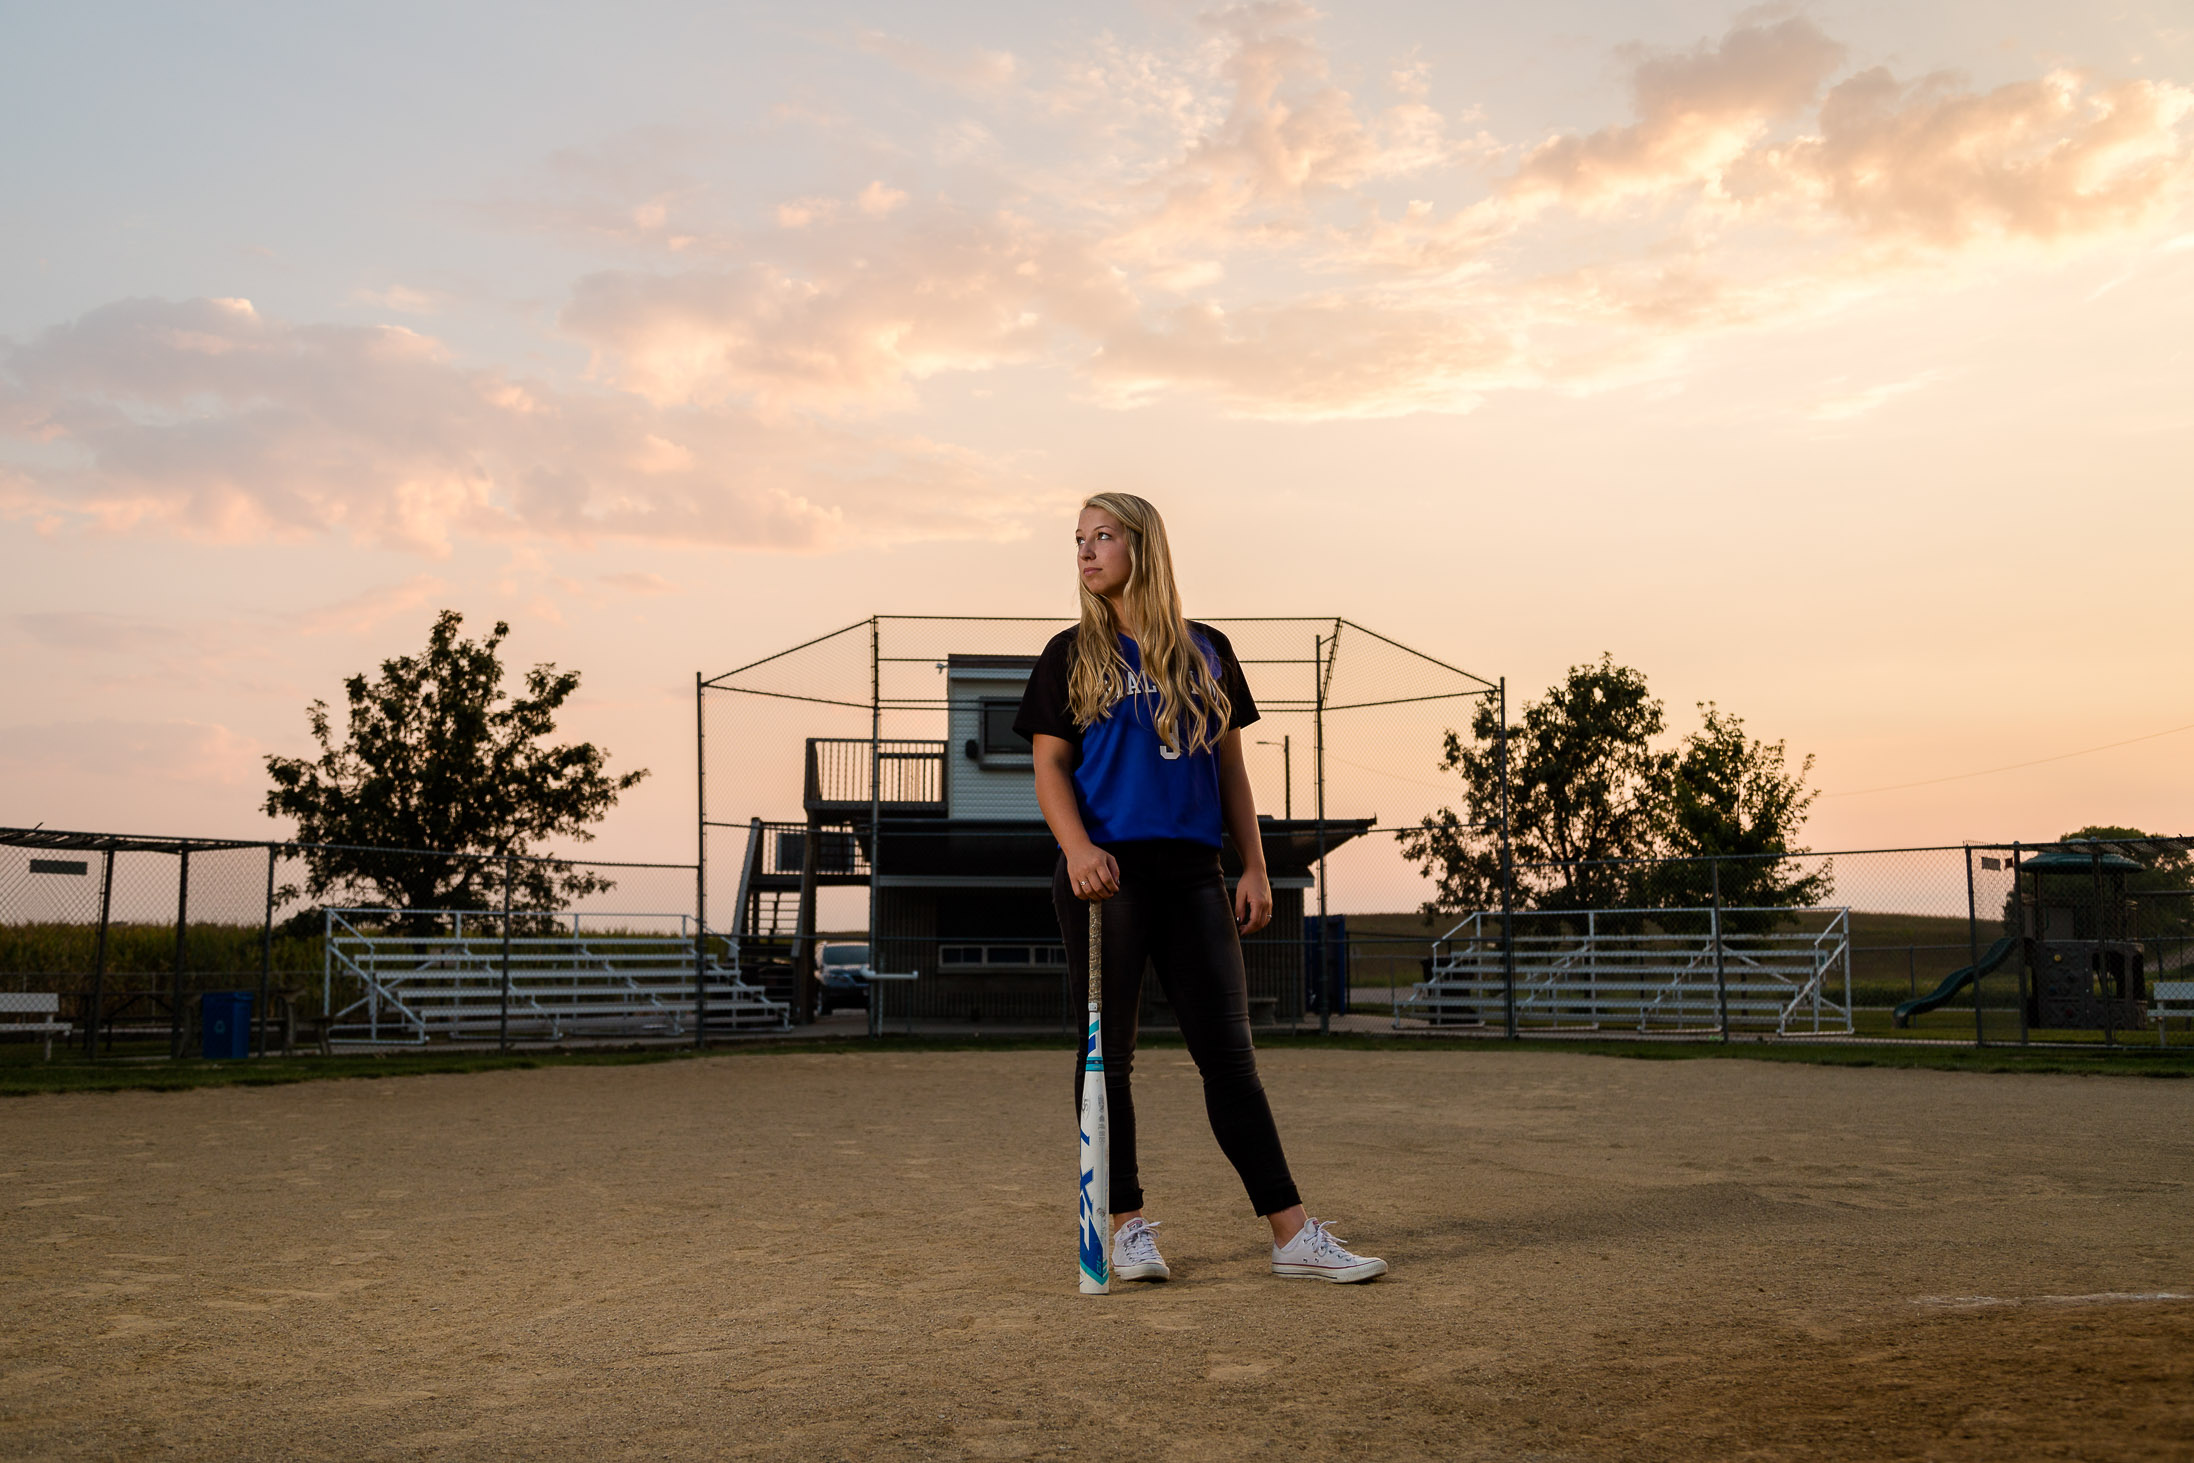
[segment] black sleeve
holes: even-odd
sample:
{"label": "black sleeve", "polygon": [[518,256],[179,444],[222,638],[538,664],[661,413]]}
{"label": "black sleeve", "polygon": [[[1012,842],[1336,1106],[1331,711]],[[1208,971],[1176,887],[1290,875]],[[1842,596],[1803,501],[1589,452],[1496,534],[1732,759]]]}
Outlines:
{"label": "black sleeve", "polygon": [[1207,637],[1219,660],[1219,681],[1232,707],[1227,730],[1237,730],[1259,721],[1260,715],[1231,643],[1225,635],[1207,626],[1197,625],[1196,629]]}
{"label": "black sleeve", "polygon": [[1055,636],[1043,650],[1029,678],[1014,724],[1015,733],[1032,740],[1037,733],[1062,738],[1079,748],[1083,730],[1074,724],[1070,707],[1068,685],[1072,652],[1076,631],[1070,629]]}

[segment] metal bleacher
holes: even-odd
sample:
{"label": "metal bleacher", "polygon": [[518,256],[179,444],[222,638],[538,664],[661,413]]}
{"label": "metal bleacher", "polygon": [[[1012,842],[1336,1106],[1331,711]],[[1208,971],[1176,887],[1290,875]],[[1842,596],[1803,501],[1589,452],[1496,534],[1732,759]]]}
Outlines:
{"label": "metal bleacher", "polygon": [[[1726,908],[1519,912],[1514,915],[1514,998],[1517,1023],[1540,1029],[1592,1030],[1605,1026],[1663,1032],[1770,1028],[1779,1035],[1851,1033],[1849,917],[1844,908],[1754,910]],[[1506,1022],[1508,967],[1498,910],[1473,912],[1436,942],[1426,978],[1396,1011],[1440,1025]]]}
{"label": "metal bleacher", "polygon": [[[331,1043],[420,1045],[432,1040],[562,1040],[568,1037],[666,1038],[693,1035],[698,1008],[710,1033],[787,1027],[791,1009],[742,978],[736,942],[711,931],[698,932],[689,915],[515,914],[506,938],[499,911],[327,910],[323,997]],[[696,944],[700,945],[699,998],[697,1002]]]}

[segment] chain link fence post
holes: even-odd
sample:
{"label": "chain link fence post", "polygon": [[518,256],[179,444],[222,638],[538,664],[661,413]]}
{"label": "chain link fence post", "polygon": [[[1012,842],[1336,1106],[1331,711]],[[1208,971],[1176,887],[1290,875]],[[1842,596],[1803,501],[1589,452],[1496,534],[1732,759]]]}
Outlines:
{"label": "chain link fence post", "polygon": [[702,674],[698,669],[695,673],[696,707],[696,787],[697,839],[694,932],[694,1044],[697,1050],[706,1047],[707,1007],[706,978],[707,908],[707,834],[705,710],[705,695]]}
{"label": "chain link fence post", "polygon": [[1721,863],[1719,856],[1711,856],[1709,860],[1711,887],[1711,928],[1720,1039],[1725,1045],[1730,1039],[1730,1028],[1725,953],[1722,916]]}
{"label": "chain link fence post", "polygon": [[[869,968],[873,974],[882,959],[879,887],[881,872],[881,791],[882,673],[880,618],[873,616],[869,619],[871,684],[870,689],[871,728],[869,745],[870,839],[867,887],[867,932]],[[868,1000],[870,1035],[878,1039],[882,1036],[881,986],[873,980],[869,982]],[[908,997],[910,1025],[915,997],[911,988]]]}
{"label": "chain link fence post", "polygon": [[1314,637],[1314,701],[1315,807],[1318,879],[1318,919],[1315,947],[1318,966],[1315,981],[1319,1007],[1319,1029],[1321,1036],[1330,1034],[1333,996],[1331,962],[1328,955],[1330,934],[1325,816],[1325,793],[1326,789],[1324,715],[1328,644],[1323,636]]}
{"label": "chain link fence post", "polygon": [[1510,818],[1509,730],[1506,712],[1505,675],[1498,683],[1499,717],[1498,758],[1500,781],[1501,851],[1501,916],[1504,987],[1504,1024],[1506,1039],[1514,1040],[1519,1036],[1516,1003],[1516,973],[1513,925],[1514,865]]}
{"label": "chain link fence post", "polygon": [[1974,971],[1972,979],[1975,1023],[1975,1047],[1980,1048],[1986,1045],[1982,994],[1983,978],[1978,971],[1979,963],[1978,924],[1973,855],[1972,845],[1968,844],[1964,849],[1967,902],[1969,967]]}
{"label": "chain link fence post", "polygon": [[2024,1047],[2029,1044],[2028,994],[2031,980],[2030,959],[2031,945],[2026,936],[2024,911],[2021,894],[2022,850],[2019,841],[2013,841],[2011,868],[2012,875],[2007,934],[2020,941],[2018,972],[2019,1044]]}
{"label": "chain link fence post", "polygon": [[267,847],[267,863],[261,945],[261,959],[257,997],[254,1010],[257,1027],[256,1055],[262,1059],[266,1056],[267,1030],[269,1015],[268,1006],[272,968],[272,927],[276,898],[276,871],[277,847],[270,843]]}
{"label": "chain link fence post", "polygon": [[110,842],[104,851],[98,928],[96,937],[91,999],[87,1015],[87,1054],[89,1060],[96,1061],[99,1055],[98,1042],[104,1003],[104,982],[107,964],[116,850]]}
{"label": "chain link fence post", "polygon": [[515,861],[507,852],[503,860],[503,883],[498,1034],[499,1051],[509,1051],[509,1012],[512,984],[511,962],[513,893]]}
{"label": "chain link fence post", "polygon": [[2103,1021],[2106,1049],[2115,1046],[2118,987],[2110,976],[2108,958],[2101,943],[2111,935],[2104,918],[2105,896],[2101,859],[2103,850],[2100,842],[2091,840],[2089,844],[2092,886],[2090,912],[2090,937],[2096,951],[2090,958],[2095,971],[2090,980],[2100,985],[2103,992]]}
{"label": "chain link fence post", "polygon": [[170,1060],[178,1060],[182,1057],[185,1038],[184,997],[184,971],[187,949],[187,918],[190,854],[190,845],[182,842],[179,846],[179,865],[174,953],[171,977]]}

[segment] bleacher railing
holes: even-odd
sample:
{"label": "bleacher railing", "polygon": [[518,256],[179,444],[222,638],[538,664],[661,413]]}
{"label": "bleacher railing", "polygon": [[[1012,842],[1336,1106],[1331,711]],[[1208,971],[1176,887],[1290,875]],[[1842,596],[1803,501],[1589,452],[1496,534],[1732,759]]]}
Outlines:
{"label": "bleacher railing", "polygon": [[323,999],[331,1042],[417,1046],[434,1039],[561,1039],[568,1035],[670,1037],[692,1034],[696,1009],[695,939],[703,946],[701,972],[710,1029],[790,1025],[790,1009],[741,979],[735,947],[725,936],[697,928],[690,914],[514,913],[507,922],[499,911],[353,908],[327,910]]}
{"label": "bleacher railing", "polygon": [[864,808],[874,799],[893,810],[944,807],[944,765],[948,742],[931,739],[886,739],[878,743],[865,738],[807,738],[806,746],[805,803],[811,808]]}
{"label": "bleacher railing", "polygon": [[[1852,1034],[1849,911],[1841,908],[1755,910],[1728,908],[1541,911],[1515,914],[1513,1010],[1519,1025],[1589,1030],[1612,1024],[1645,1032],[1706,1032],[1745,1028],[1774,1030],[1778,1034]],[[1506,1021],[1511,996],[1499,911],[1473,912],[1435,942],[1429,978],[1417,984],[1395,1013],[1445,1024]],[[1793,919],[1801,928],[1758,930],[1744,924]]]}

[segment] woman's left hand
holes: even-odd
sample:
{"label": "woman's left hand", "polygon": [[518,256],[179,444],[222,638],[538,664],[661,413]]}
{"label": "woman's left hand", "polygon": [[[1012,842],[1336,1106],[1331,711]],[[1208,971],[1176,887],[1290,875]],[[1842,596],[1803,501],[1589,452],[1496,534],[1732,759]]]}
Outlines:
{"label": "woman's left hand", "polygon": [[1238,933],[1246,935],[1255,933],[1269,924],[1272,914],[1272,895],[1267,875],[1261,870],[1246,872],[1237,883],[1234,902]]}

